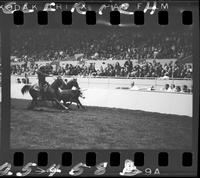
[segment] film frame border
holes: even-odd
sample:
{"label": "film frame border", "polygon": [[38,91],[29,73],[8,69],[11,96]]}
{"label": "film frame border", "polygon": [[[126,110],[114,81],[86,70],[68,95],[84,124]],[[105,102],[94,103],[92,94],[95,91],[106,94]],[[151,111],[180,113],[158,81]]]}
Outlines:
{"label": "film frame border", "polygon": [[[65,152],[69,152],[69,150],[31,150],[11,149],[9,145],[10,137],[10,76],[7,71],[9,70],[10,66],[10,29],[15,29],[16,27],[13,23],[13,19],[12,15],[8,15],[1,13],[0,16],[0,27],[2,39],[1,45],[2,49],[2,87],[2,116],[1,153],[2,160],[0,161],[13,163],[13,156],[15,152],[23,152],[25,156],[24,157],[24,165],[29,162],[33,161],[37,162],[37,158],[35,155],[40,152],[47,152],[49,157],[49,161],[54,163],[56,159],[60,164],[61,157],[58,157],[61,153]],[[182,153],[187,152],[193,152],[193,166],[188,168],[184,167],[186,170],[185,174],[186,174],[190,171],[189,175],[193,174],[197,169],[197,164],[198,138],[194,138],[198,133],[198,127],[193,127],[193,149],[191,150],[150,150],[85,150],[70,150],[73,155],[76,155],[76,159],[72,156],[72,162],[78,163],[86,160],[85,154],[88,152],[94,152],[97,154],[96,161],[97,164],[101,162],[109,162],[110,158],[110,152],[116,152],[121,153],[120,157],[122,161],[120,166],[109,168],[105,175],[113,175],[117,176],[120,170],[122,172],[124,161],[128,158],[134,160],[134,153],[139,152],[143,152],[145,156],[144,164],[149,165],[156,163],[151,167],[158,165],[158,154],[161,152],[166,152],[170,154],[169,159],[169,166],[162,168],[166,171],[167,169],[170,173],[172,170],[177,171],[178,169],[182,171],[182,168],[175,164],[177,159],[181,162]],[[199,72],[199,53],[198,49],[199,45],[199,41],[198,39],[199,35],[198,8],[192,9],[193,15],[193,35],[197,36],[193,42],[193,54],[194,70],[193,83],[194,87],[193,100],[193,126],[197,126],[198,124],[199,112],[198,108],[199,104],[199,78],[198,80]],[[59,22],[55,21],[55,18],[50,15],[48,17],[50,22],[57,22],[55,23],[50,23],[43,28],[55,28],[55,24],[57,28],[68,28],[62,25],[61,18]],[[26,29],[32,28],[35,24],[36,25],[35,21],[28,25],[24,24],[19,28]],[[32,16],[36,16],[35,12],[28,17],[30,20]],[[103,161],[101,157],[105,157]],[[158,166],[161,171],[163,169]],[[144,166],[137,168],[144,168]],[[52,14],[55,15],[56,11]],[[30,156],[29,159],[26,155]],[[161,176],[165,175],[161,173]],[[57,155],[57,160],[56,157],[53,157]],[[144,23],[144,27],[146,26]],[[70,168],[74,166],[72,165]],[[108,171],[112,170],[112,172]],[[182,174],[183,172],[179,173]]]}

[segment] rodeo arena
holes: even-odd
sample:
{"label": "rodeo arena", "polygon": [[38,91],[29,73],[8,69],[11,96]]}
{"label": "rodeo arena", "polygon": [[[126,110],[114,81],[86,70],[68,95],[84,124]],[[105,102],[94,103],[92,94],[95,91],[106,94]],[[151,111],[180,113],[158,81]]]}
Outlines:
{"label": "rodeo arena", "polygon": [[[177,31],[147,32],[137,29],[108,27],[100,28],[78,28],[70,27],[66,29],[54,29],[48,30],[44,29],[24,30],[13,30],[11,34],[11,105],[11,148],[50,149],[63,148],[74,149],[166,149],[190,148],[192,144],[192,114],[193,110],[192,103],[192,72],[193,68],[192,61],[192,31],[183,29]],[[38,79],[41,67],[45,75],[45,82],[41,89]]]}

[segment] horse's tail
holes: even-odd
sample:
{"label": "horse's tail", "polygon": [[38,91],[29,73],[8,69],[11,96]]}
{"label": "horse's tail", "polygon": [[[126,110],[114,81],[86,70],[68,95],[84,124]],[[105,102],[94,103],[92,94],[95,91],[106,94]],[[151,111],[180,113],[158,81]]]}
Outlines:
{"label": "horse's tail", "polygon": [[31,86],[32,85],[24,85],[22,89],[21,88],[21,92],[23,95],[30,90]]}

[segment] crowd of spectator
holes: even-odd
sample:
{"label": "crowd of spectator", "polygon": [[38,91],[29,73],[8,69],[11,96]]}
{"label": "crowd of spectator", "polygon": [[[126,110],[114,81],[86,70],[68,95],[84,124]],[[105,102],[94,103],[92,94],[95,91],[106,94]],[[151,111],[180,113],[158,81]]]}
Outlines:
{"label": "crowd of spectator", "polygon": [[[42,29],[38,30],[16,30],[11,32],[11,41],[12,45],[11,52],[11,62],[17,62],[11,65],[11,73],[20,75],[26,73],[29,75],[35,75],[37,70],[40,66],[35,62],[44,61],[55,62],[73,60],[84,60],[82,61],[94,60],[90,65],[81,64],[77,65],[68,64],[54,68],[52,64],[48,64],[48,73],[56,75],[69,75],[92,76],[104,76],[127,77],[164,77],[166,76],[170,78],[192,78],[192,65],[185,65],[178,62],[174,63],[173,62],[162,64],[156,61],[156,59],[178,59],[178,61],[192,55],[192,35],[191,31],[173,32],[164,31],[146,32],[130,28],[106,28],[75,28],[71,27],[67,29],[51,30]],[[108,63],[105,65],[99,66],[95,66],[95,60],[117,60],[120,61],[124,59],[125,63],[121,64],[117,62],[114,64]],[[132,60],[138,61],[138,64],[133,65]],[[153,59],[153,62],[147,62],[148,59]],[[23,64],[18,64],[18,62],[22,62]]]}
{"label": "crowd of spectator", "polygon": [[115,29],[117,28],[105,28],[97,29],[89,28],[85,29],[77,28],[67,28],[69,29],[51,30],[27,30],[22,32],[17,30],[13,32],[11,36],[12,40],[12,48],[11,52],[13,57],[11,61],[43,61],[66,60],[75,60],[77,54],[83,54],[83,58],[90,60],[104,60],[108,59],[121,60],[134,59],[138,60],[153,59],[169,59],[173,58],[180,59],[192,55],[192,34],[190,31],[180,32],[159,32],[151,33],[136,31],[131,28]]}
{"label": "crowd of spectator", "polygon": [[[167,84],[164,84],[166,85],[162,88],[161,86],[160,91],[165,92],[170,92],[175,93],[173,92],[180,93],[192,93],[192,87],[193,86],[189,87],[186,85],[181,85],[183,86],[176,85],[172,83],[171,85]],[[157,91],[154,85],[153,85],[150,87],[140,88],[136,85],[135,84],[134,80],[131,84],[131,87],[118,87],[115,89],[123,89],[138,90],[156,91]]]}
{"label": "crowd of spectator", "polygon": [[[47,73],[55,75],[73,75],[78,76],[76,75],[83,76],[99,76],[122,77],[158,77],[181,78],[192,78],[192,67],[193,66],[189,65],[180,64],[176,62],[174,63],[172,62],[162,65],[158,62],[154,61],[152,63],[150,62],[144,62],[140,64],[133,65],[132,61],[131,60],[127,60],[123,65],[120,65],[118,61],[114,64],[115,65],[107,63],[106,65],[101,65],[99,68],[95,67],[95,63],[90,63],[90,65],[81,64],[79,65],[66,64],[65,66],[57,66],[56,68],[51,65],[52,64],[47,64]],[[21,75],[26,73],[29,75],[36,75],[36,71],[37,71],[39,67],[37,63],[32,63],[28,66],[26,62],[22,65],[12,65],[11,68],[11,74],[16,75]]]}
{"label": "crowd of spectator", "polygon": [[168,85],[170,84],[165,84],[165,87],[160,89],[161,91],[168,92],[172,92],[187,93],[192,93],[192,87],[190,88],[186,85],[181,86],[177,85],[177,86],[174,84]]}

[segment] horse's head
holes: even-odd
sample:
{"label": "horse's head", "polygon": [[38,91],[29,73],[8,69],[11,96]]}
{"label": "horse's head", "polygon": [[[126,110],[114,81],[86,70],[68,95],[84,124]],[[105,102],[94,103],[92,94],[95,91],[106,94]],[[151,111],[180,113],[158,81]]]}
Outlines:
{"label": "horse's head", "polygon": [[75,79],[73,79],[66,83],[63,81],[63,86],[62,84],[61,89],[66,89],[64,90],[68,89],[72,89],[74,86],[76,89],[80,89],[79,85],[78,84],[77,79],[73,78]]}
{"label": "horse's head", "polygon": [[74,78],[72,81],[72,86],[76,87],[77,89],[81,89],[80,88],[78,84],[77,79]]}
{"label": "horse's head", "polygon": [[79,96],[84,99],[85,99],[85,95],[84,97],[82,91],[78,90],[80,91]]}
{"label": "horse's head", "polygon": [[55,83],[56,87],[59,87],[63,85],[64,83],[64,82],[61,76],[58,76],[56,80],[55,79]]}
{"label": "horse's head", "polygon": [[84,97],[82,92],[79,88],[78,90],[73,90],[76,92],[77,92],[78,97],[80,97],[84,99],[86,98]]}

